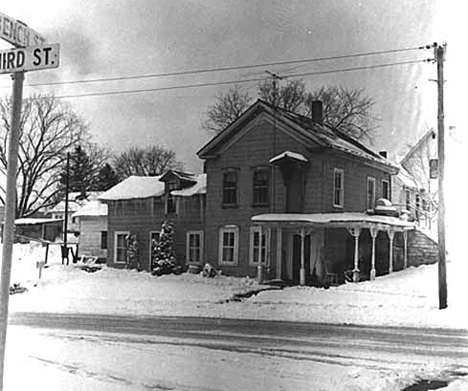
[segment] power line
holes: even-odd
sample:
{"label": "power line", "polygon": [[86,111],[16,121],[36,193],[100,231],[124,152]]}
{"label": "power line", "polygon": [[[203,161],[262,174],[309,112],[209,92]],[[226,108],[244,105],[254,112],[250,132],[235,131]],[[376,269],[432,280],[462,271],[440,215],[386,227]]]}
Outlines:
{"label": "power line", "polygon": [[[142,89],[126,90],[101,92],[77,94],[61,95],[55,97],[59,98],[79,98],[83,97],[106,96],[129,94],[149,92],[155,92],[181,89],[207,87],[212,86],[244,83],[257,82],[265,80],[265,78],[254,78],[250,79],[242,79],[217,82],[192,84],[146,89]],[[285,78],[290,78],[337,73],[349,72],[354,71],[370,69],[374,69],[394,66],[421,63],[431,61],[433,59],[420,59],[418,60],[414,60],[366,66],[340,69],[304,73],[285,76]]]}
{"label": "power line", "polygon": [[150,74],[146,75],[139,75],[115,77],[90,79],[84,80],[76,80],[42,83],[36,83],[26,84],[26,86],[33,87],[72,84],[77,84],[103,82],[145,79],[151,78],[188,75],[230,71],[282,65],[287,65],[303,63],[308,63],[361,57],[377,55],[397,53],[404,52],[427,49],[427,46],[420,46],[416,47],[412,47],[388,50],[377,51],[335,56],[303,59],[284,61],[247,65],[224,67],[220,67],[182,71]]}

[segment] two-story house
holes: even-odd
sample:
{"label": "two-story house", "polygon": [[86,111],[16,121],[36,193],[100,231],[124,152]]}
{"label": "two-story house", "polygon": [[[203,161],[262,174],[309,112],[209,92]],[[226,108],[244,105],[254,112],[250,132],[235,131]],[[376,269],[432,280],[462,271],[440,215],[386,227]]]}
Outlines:
{"label": "two-story house", "polygon": [[[204,225],[204,218],[206,183],[206,174],[191,174],[178,171],[168,171],[163,176],[144,177],[132,176],[121,182],[104,193],[98,198],[107,205],[107,264],[116,268],[135,267],[148,271],[152,270],[151,253],[151,245],[153,240],[158,240],[163,221],[171,221],[174,225],[174,247],[178,263],[182,265],[199,264],[203,263]],[[133,236],[138,244],[138,265],[128,265],[127,250],[127,236]]]}
{"label": "two-story house", "polygon": [[407,232],[415,226],[396,217],[376,214],[374,210],[376,199],[391,199],[392,176],[399,170],[382,156],[342,132],[322,123],[322,102],[313,102],[313,120],[258,100],[235,121],[200,149],[197,155],[203,159],[207,179],[205,236],[211,239],[205,242],[205,258],[227,274],[255,276],[260,271],[268,277],[301,283],[322,282],[329,276],[341,278],[348,269],[355,281],[400,269],[407,265]]}

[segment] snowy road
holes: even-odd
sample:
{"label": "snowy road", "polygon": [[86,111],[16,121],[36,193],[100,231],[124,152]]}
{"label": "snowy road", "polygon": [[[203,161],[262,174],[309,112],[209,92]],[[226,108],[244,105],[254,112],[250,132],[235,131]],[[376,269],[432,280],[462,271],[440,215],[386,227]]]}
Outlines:
{"label": "snowy road", "polygon": [[16,360],[30,360],[41,366],[41,374],[47,368],[68,378],[61,381],[79,384],[76,389],[105,390],[109,389],[144,390],[158,389],[177,390],[332,390],[399,390],[420,378],[442,378],[468,372],[468,335],[466,331],[430,329],[374,327],[249,320],[188,317],[142,317],[23,313],[13,313],[10,318],[11,341],[7,349],[15,350],[21,344],[21,352],[16,355]]}

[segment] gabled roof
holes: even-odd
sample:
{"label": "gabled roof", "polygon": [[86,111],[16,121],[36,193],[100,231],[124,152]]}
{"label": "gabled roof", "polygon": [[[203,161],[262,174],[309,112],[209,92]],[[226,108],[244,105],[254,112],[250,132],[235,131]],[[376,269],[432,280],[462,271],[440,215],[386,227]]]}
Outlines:
{"label": "gabled roof", "polygon": [[264,113],[276,121],[278,128],[285,129],[292,134],[302,143],[307,147],[322,147],[327,148],[368,161],[381,166],[394,173],[397,173],[398,168],[392,164],[385,158],[368,148],[358,141],[339,130],[325,124],[321,124],[313,121],[309,118],[274,106],[262,100],[258,100],[245,111],[242,115],[199,150],[197,154],[200,158],[205,159],[217,156],[223,148],[226,145],[252,120],[262,113]]}
{"label": "gabled roof", "polygon": [[196,176],[198,174],[188,173],[176,170],[169,170],[164,174],[160,177],[160,181],[165,181],[171,177],[172,176],[176,177],[177,178],[182,181],[190,181],[195,183],[197,181]]}
{"label": "gabled roof", "polygon": [[122,181],[101,195],[98,199],[102,201],[111,201],[135,199],[144,198],[155,197],[163,195],[164,193],[165,184],[160,181],[161,176],[130,176],[130,177]]}
{"label": "gabled roof", "polygon": [[430,137],[434,137],[438,136],[434,129],[430,128],[421,138],[410,150],[404,157],[400,162],[401,165],[404,165],[408,160],[412,158],[412,157],[424,144],[429,138]]}

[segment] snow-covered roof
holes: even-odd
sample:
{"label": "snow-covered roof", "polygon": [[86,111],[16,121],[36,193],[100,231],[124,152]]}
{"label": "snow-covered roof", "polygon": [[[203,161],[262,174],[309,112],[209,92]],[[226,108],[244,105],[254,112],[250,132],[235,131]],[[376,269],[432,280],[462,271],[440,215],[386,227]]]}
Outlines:
{"label": "snow-covered roof", "polygon": [[414,223],[401,220],[398,218],[389,216],[373,215],[369,215],[364,213],[354,212],[345,212],[341,213],[325,213],[305,214],[295,213],[273,214],[264,214],[253,216],[251,221],[259,223],[303,223],[324,225],[331,224],[338,225],[341,223],[372,223],[389,225],[403,227],[414,228]]}
{"label": "snow-covered roof", "polygon": [[125,200],[142,198],[157,197],[164,194],[165,184],[159,180],[162,176],[130,176],[130,177],[122,181],[98,197],[99,200],[106,201]]}
{"label": "snow-covered roof", "polygon": [[274,163],[283,159],[288,158],[295,160],[300,161],[307,163],[308,159],[301,154],[294,152],[288,151],[286,151],[274,157],[269,160],[269,163]]}
{"label": "snow-covered roof", "polygon": [[95,216],[107,216],[108,210],[107,205],[102,202],[98,200],[93,200],[88,202],[72,215],[72,217]]}
{"label": "snow-covered roof", "polygon": [[35,225],[53,223],[60,223],[64,220],[60,219],[42,218],[19,218],[14,221],[15,226],[16,225]]}
{"label": "snow-covered roof", "polygon": [[400,166],[400,169],[398,174],[397,175],[397,179],[401,182],[403,186],[408,187],[406,188],[418,189],[418,186],[414,178],[404,167]]}
{"label": "snow-covered roof", "polygon": [[[81,192],[70,192],[68,195],[68,209],[69,213],[75,212],[83,206],[87,202],[92,200],[96,200],[102,192],[93,191],[91,192],[86,192],[85,199],[80,199],[81,195]],[[58,213],[65,213],[65,200],[62,200],[52,208],[47,210],[45,214]]]}
{"label": "snow-covered roof", "polygon": [[199,194],[206,194],[206,182],[207,174],[192,174],[189,179],[197,182],[194,185],[180,190],[174,190],[170,193],[175,196],[188,197]]}

